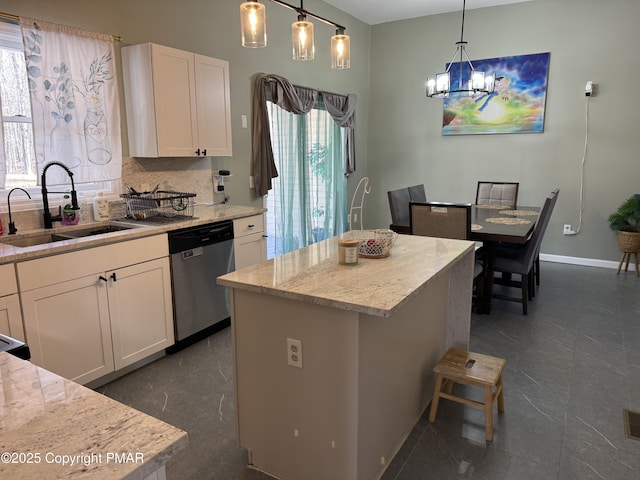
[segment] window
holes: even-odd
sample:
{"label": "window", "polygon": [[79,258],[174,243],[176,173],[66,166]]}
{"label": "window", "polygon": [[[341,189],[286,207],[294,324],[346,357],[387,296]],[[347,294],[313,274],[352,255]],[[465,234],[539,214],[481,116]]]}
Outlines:
{"label": "window", "polygon": [[298,115],[287,112],[271,102],[267,102],[273,151],[279,175],[273,179],[273,188],[266,197],[267,243],[268,259],[345,232],[347,222],[347,184],[344,172],[346,145],[345,129],[338,126],[327,112],[321,99],[308,114]]}
{"label": "window", "polygon": [[[36,160],[36,149],[44,146],[35,146],[32,125],[32,112],[28,79],[20,25],[0,19],[0,100],[3,130],[0,139],[4,139],[4,166],[6,174],[4,190],[0,184],[0,193],[3,197],[14,187],[25,188],[31,195],[31,200],[24,195],[11,196],[12,208],[18,210],[36,208],[41,203],[41,197]],[[98,191],[114,192],[115,182],[106,181],[80,184],[76,183],[76,189],[80,195],[91,197]],[[0,207],[4,212],[7,202],[3,202]],[[53,200],[53,205],[60,199],[56,196]]]}
{"label": "window", "polygon": [[16,187],[35,187],[37,183],[37,171],[35,159],[31,121],[31,112],[24,54],[22,48],[19,26],[4,22],[0,22],[0,100],[2,107],[2,112],[6,174],[6,190]]}

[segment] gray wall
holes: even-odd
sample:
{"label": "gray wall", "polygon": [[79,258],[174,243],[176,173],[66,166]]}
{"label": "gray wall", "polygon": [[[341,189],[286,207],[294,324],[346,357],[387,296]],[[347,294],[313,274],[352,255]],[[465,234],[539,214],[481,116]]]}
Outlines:
{"label": "gray wall", "polygon": [[[241,48],[239,37],[239,0],[108,0],[2,0],[1,12],[29,16],[123,36],[122,45],[149,41],[230,60],[234,157],[212,159],[212,169],[229,168],[235,176],[224,184],[235,204],[259,204],[247,184],[250,171],[250,129],[241,129],[241,115],[250,115],[250,79],[256,72],[277,73],[298,84],[336,92],[358,93],[357,160],[359,169],[349,180],[349,199],[361,176],[370,176],[373,191],[365,199],[365,228],[386,227],[390,221],[386,190],[424,182],[430,200],[473,202],[477,180],[519,180],[521,204],[539,205],[554,186],[562,191],[542,248],[543,253],[591,259],[618,260],[615,234],[609,230],[605,218],[624,199],[640,190],[637,79],[640,75],[640,31],[635,24],[640,16],[640,3],[636,0],[535,0],[515,5],[466,11],[465,38],[471,58],[487,58],[551,51],[544,134],[441,137],[442,101],[424,97],[425,76],[441,71],[452,54],[460,32],[460,12],[382,24],[371,27],[319,0],[306,0],[306,9],[345,25],[352,38],[352,69],[341,72],[329,69],[328,46],[332,28],[316,22],[316,61],[295,63],[290,58],[290,29],[293,13],[266,0],[269,47],[255,50]],[[589,147],[585,167],[583,226],[579,235],[568,237],[560,233],[564,224],[578,225],[580,174],[585,128],[585,97],[582,89],[588,79],[598,84],[598,95],[590,101]]]}
{"label": "gray wall", "polygon": [[[0,5],[0,12],[16,15],[22,15],[120,36],[123,41],[115,45],[119,57],[119,46],[139,43],[152,42],[230,61],[231,109],[233,125],[233,158],[212,158],[211,168],[215,170],[222,168],[229,169],[234,176],[225,182],[225,189],[235,204],[261,205],[261,200],[255,198],[254,191],[249,189],[251,143],[250,130],[241,128],[241,116],[246,115],[251,120],[251,77],[259,72],[274,73],[284,76],[294,83],[337,93],[356,93],[359,98],[357,114],[359,131],[356,145],[362,168],[348,181],[352,189],[366,170],[369,82],[369,26],[319,0],[307,0],[304,5],[307,10],[346,26],[346,33],[351,36],[352,68],[347,70],[334,70],[330,69],[329,44],[335,28],[315,20],[315,36],[316,58],[309,62],[294,62],[291,58],[291,24],[296,18],[295,12],[266,1],[268,46],[262,49],[245,49],[240,44],[239,0],[81,0],[3,0]],[[191,168],[194,161],[176,158],[176,164]],[[140,162],[143,169],[155,168],[145,160]],[[123,105],[123,139],[127,137]],[[129,154],[125,143],[123,154]],[[167,171],[167,177],[175,172]]]}
{"label": "gray wall", "polygon": [[[471,58],[489,58],[550,51],[550,62],[544,133],[441,137],[442,100],[425,98],[425,78],[442,70],[453,53],[460,36],[460,13],[445,14],[372,26],[371,61],[371,93],[368,170],[374,192],[365,207],[368,224],[383,226],[390,222],[385,192],[389,190],[419,183],[425,184],[429,201],[474,202],[477,180],[511,180],[520,182],[519,200],[522,205],[541,205],[546,195],[555,187],[560,187],[560,196],[542,247],[542,253],[592,259],[619,260],[615,234],[608,229],[606,218],[623,199],[640,191],[640,144],[637,85],[640,74],[640,29],[636,26],[640,15],[640,3],[636,0],[536,0],[509,6],[467,10],[465,36]],[[598,91],[589,104],[589,141],[585,169],[583,222],[580,235],[562,236],[562,225],[568,223],[577,228],[580,210],[579,203],[580,173],[585,131],[585,104],[584,85],[590,79],[598,85]]]}

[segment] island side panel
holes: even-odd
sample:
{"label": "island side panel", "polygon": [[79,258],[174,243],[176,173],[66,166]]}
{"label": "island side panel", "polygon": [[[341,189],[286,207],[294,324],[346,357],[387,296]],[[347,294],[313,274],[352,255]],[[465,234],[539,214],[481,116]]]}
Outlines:
{"label": "island side panel", "polygon": [[475,259],[475,250],[470,250],[457,262],[450,267],[450,279],[448,297],[448,309],[447,348],[454,347],[468,351],[470,338],[470,328],[472,304],[473,278]]}
{"label": "island side panel", "polygon": [[406,304],[389,318],[361,315],[360,326],[359,374],[358,479],[371,480],[379,477],[395,455],[430,402],[436,377],[432,370],[446,349],[448,314],[449,271],[445,271],[435,278]]}
{"label": "island side panel", "polygon": [[[235,386],[239,443],[249,450],[249,461],[255,468],[283,479],[351,480],[356,478],[357,438],[358,338],[358,313],[237,289],[233,289],[232,299],[233,305],[232,316]],[[302,369],[287,365],[287,338],[302,340]]]}

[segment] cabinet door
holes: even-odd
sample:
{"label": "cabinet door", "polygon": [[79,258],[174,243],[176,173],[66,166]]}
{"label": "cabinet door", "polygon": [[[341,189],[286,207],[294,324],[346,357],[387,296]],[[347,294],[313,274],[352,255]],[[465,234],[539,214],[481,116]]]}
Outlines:
{"label": "cabinet door", "polygon": [[68,379],[81,384],[87,383],[113,371],[114,365],[107,297],[107,283],[100,279],[99,273],[21,293],[26,339],[30,349],[33,363]]}
{"label": "cabinet door", "polygon": [[[196,157],[197,141],[197,119],[195,81],[194,74],[194,54],[163,46],[152,44],[152,60],[153,82],[158,148],[158,155],[164,157]],[[138,119],[127,119],[134,122]]]}
{"label": "cabinet door", "polygon": [[0,333],[24,342],[25,338],[22,320],[21,307],[20,309],[19,296],[16,294],[12,294],[4,297],[0,297]]}
{"label": "cabinet door", "polygon": [[169,260],[165,257],[106,273],[109,280],[109,307],[113,340],[113,348],[116,371],[163,349],[174,343],[174,337]]}
{"label": "cabinet door", "polygon": [[263,232],[253,234],[235,238],[234,240],[235,260],[236,270],[255,264],[260,263],[266,259],[266,239]]}
{"label": "cabinet door", "polygon": [[230,114],[229,65],[227,61],[216,59],[195,54],[196,101],[198,133],[197,146],[201,151],[206,150],[206,156],[232,156],[232,140]]}

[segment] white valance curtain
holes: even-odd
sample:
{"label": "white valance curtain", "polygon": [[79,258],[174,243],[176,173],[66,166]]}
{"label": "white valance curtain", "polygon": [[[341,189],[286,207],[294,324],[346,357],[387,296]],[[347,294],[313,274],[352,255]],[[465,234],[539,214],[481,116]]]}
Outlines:
{"label": "white valance curtain", "polygon": [[[64,163],[74,174],[75,183],[97,182],[119,179],[121,175],[122,157],[119,105],[113,43],[111,36],[24,17],[20,18],[26,60],[31,103],[35,150],[38,173],[50,160]],[[68,177],[62,169],[56,168],[47,171],[47,184],[68,184]]]}
{"label": "white valance curtain", "polygon": [[[253,174],[255,181],[257,196],[265,196],[272,187],[272,178],[279,176],[274,160],[269,128],[269,123],[266,102],[268,97],[275,104],[287,111],[297,114],[307,113],[314,107],[319,91],[311,89],[292,85],[286,78],[272,74],[268,75],[260,73],[254,77],[254,86],[252,116],[252,152]],[[355,170],[355,114],[357,98],[354,93],[347,96],[322,92],[323,101],[329,113],[336,124],[347,129],[347,146],[345,172],[346,176]]]}

